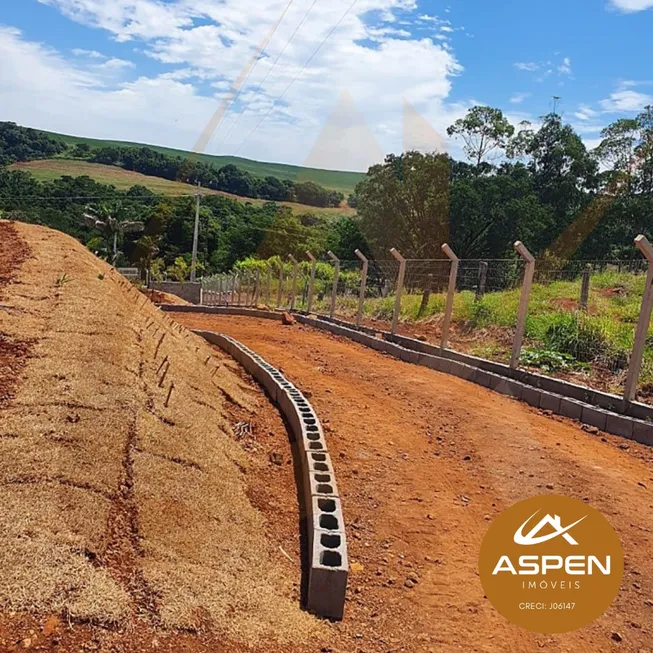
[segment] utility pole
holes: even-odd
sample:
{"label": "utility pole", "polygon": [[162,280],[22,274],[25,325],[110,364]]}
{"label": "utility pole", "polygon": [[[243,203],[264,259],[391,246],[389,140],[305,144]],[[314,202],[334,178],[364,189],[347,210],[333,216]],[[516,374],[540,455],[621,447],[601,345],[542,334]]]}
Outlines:
{"label": "utility pole", "polygon": [[198,190],[196,193],[196,209],[194,229],[193,243],[191,269],[190,282],[196,282],[197,253],[198,247],[199,223],[201,195],[199,190],[200,186],[200,182],[198,182]]}

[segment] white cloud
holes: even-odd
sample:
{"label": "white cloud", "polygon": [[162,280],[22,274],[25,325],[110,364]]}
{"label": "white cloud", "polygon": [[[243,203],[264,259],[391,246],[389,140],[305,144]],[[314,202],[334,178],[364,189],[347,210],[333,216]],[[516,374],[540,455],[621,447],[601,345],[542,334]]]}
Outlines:
{"label": "white cloud", "polygon": [[520,104],[525,100],[531,96],[531,93],[526,93],[523,92],[519,93],[515,93],[510,99],[510,103],[515,104]]}
{"label": "white cloud", "polygon": [[[78,48],[75,59],[69,59],[45,45],[27,41],[17,30],[0,30],[0,87],[3,116],[21,123],[70,133],[157,143],[190,150],[219,103],[280,16],[288,0],[258,0],[244,5],[241,0],[113,0],[38,0],[55,7],[76,22],[107,31],[115,41],[138,41],[138,50],[153,60],[159,72],[131,80],[133,63],[120,59],[101,59]],[[360,0],[306,69],[301,68],[350,5],[350,0],[333,0],[328,3],[317,3],[272,72],[271,66],[309,7],[293,3],[243,88],[241,95],[206,151],[213,153],[234,153],[263,116],[270,114],[238,154],[264,160],[280,160],[301,164],[324,127],[342,91],[349,90],[358,109],[386,152],[401,150],[402,105],[404,97],[442,133],[460,109],[447,103],[453,78],[463,70],[451,49],[431,38],[410,37],[408,30],[397,30],[394,12],[400,9],[402,19],[416,20],[415,0]],[[271,112],[273,103],[297,76],[296,82]],[[374,47],[362,45],[372,38]],[[249,101],[245,114],[237,116]],[[351,167],[346,160],[340,167]],[[20,73],[28,68],[29,76]]]}
{"label": "white cloud", "polygon": [[572,72],[571,61],[569,57],[565,57],[562,62],[558,67],[558,72],[563,75],[571,76]]}
{"label": "white cloud", "polygon": [[576,118],[582,121],[587,121],[597,116],[598,112],[593,109],[585,104],[581,104],[578,109],[574,114]]}
{"label": "white cloud", "polygon": [[78,57],[85,57],[93,59],[106,59],[105,55],[104,55],[97,51],[77,48],[72,49],[72,54]]}
{"label": "white cloud", "polygon": [[647,94],[623,87],[620,88],[611,94],[608,98],[601,101],[600,104],[603,110],[608,113],[625,112],[638,112],[644,109],[645,106],[653,104],[653,97]]}
{"label": "white cloud", "polygon": [[612,6],[624,12],[636,12],[648,9],[653,7],[653,0],[611,0]]}
{"label": "white cloud", "polygon": [[532,62],[514,62],[514,67],[520,70],[533,72],[539,69],[540,65],[536,63]]}

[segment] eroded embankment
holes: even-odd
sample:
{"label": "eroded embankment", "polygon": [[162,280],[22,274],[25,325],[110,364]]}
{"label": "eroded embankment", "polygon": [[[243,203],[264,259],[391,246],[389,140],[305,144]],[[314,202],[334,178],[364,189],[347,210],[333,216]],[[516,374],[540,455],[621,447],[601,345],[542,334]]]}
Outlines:
{"label": "eroded embankment", "polygon": [[4,612],[58,615],[72,621],[109,625],[116,633],[141,628],[211,632],[224,643],[305,642],[321,628],[313,618],[301,612],[292,590],[293,575],[284,571],[266,536],[266,520],[249,502],[245,477],[249,461],[240,446],[228,436],[229,402],[251,408],[252,397],[233,369],[210,360],[211,349],[201,340],[177,326],[107,266],[72,239],[46,228],[0,222],[2,250],[0,273],[8,283],[1,290],[0,330],[4,342],[29,342],[29,358],[12,367],[10,395],[0,408],[0,604]]}

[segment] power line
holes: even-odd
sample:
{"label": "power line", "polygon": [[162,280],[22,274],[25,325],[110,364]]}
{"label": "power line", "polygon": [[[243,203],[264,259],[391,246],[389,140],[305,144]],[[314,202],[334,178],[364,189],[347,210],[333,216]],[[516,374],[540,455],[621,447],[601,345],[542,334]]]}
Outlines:
{"label": "power line", "polygon": [[[290,37],[261,81],[256,89],[253,93],[254,98],[258,94],[270,74],[304,23],[317,2],[317,0],[313,0],[312,3]],[[243,115],[245,114],[251,103],[251,101],[246,104],[246,105],[235,121],[232,125],[227,133],[217,146],[219,148],[222,144],[226,142]]]}
{"label": "power line", "polygon": [[225,101],[223,101],[221,110],[216,110],[201,134],[194,148],[194,153],[199,153],[203,152],[216,131],[221,126],[233,103],[257,64],[260,56],[267,47],[294,1],[295,0],[289,0],[283,12],[258,49],[254,57],[250,59],[247,64],[233,84],[231,90],[232,96],[225,108]]}
{"label": "power line", "polygon": [[[104,201],[127,202],[131,200],[152,200],[162,198],[173,198],[196,197],[195,193],[191,194],[156,194],[141,196],[77,196],[57,197],[35,196],[0,196],[0,201],[16,201],[20,200],[41,201],[68,201],[75,200],[98,201]],[[208,197],[215,194],[202,195]]]}
{"label": "power line", "polygon": [[286,94],[290,88],[320,51],[325,44],[335,31],[339,27],[358,1],[359,0],[353,0],[336,25],[330,31],[288,85],[283,92],[274,102],[268,111],[255,126],[240,145],[234,155],[238,154],[247,142],[260,126],[267,118],[273,110]]}

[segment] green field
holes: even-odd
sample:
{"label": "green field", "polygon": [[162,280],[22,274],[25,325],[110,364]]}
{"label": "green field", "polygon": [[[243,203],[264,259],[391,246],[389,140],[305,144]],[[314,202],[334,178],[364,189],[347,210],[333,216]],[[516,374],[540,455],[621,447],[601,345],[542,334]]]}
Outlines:
{"label": "green field", "polygon": [[[141,185],[158,194],[169,195],[194,194],[197,189],[192,185],[150,176],[116,167],[92,163],[83,160],[67,159],[46,159],[14,164],[9,168],[28,171],[39,181],[51,181],[64,176],[89,176],[97,182],[115,186],[119,190],[127,190],[135,185]],[[325,216],[352,215],[355,211],[349,208],[319,208],[291,202],[278,203],[290,207],[295,214],[312,213]],[[201,191],[206,194],[218,194],[245,203],[250,203],[257,206],[265,204],[266,200],[246,198],[223,192],[205,189]]]}
{"label": "green field", "polygon": [[269,176],[296,181],[312,181],[328,189],[338,191],[347,196],[354,191],[355,185],[365,177],[363,173],[357,172],[335,171],[318,169],[268,162],[261,162],[238,157],[201,154],[153,145],[119,141],[97,139],[73,136],[39,130],[50,136],[73,146],[82,143],[86,143],[95,148],[111,146],[126,147],[147,147],[167,155],[184,157],[214,165],[219,168],[229,164],[233,164],[257,177],[262,178]]}

